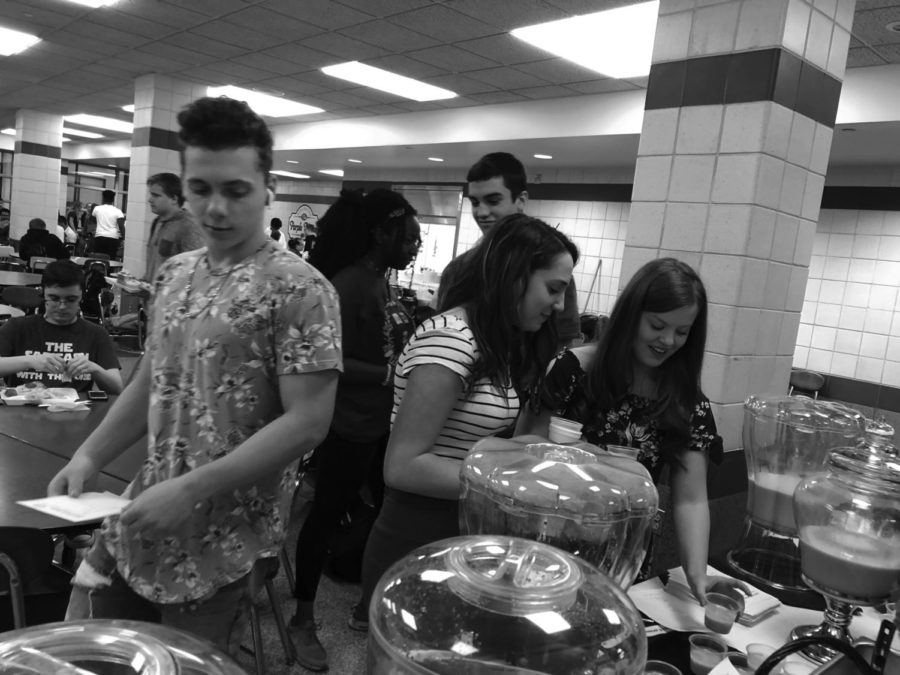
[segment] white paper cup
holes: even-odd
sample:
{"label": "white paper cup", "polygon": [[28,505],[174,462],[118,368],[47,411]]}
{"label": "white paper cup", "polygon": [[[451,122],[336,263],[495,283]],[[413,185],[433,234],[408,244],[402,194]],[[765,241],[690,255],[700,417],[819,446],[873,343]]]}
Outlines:
{"label": "white paper cup", "polygon": [[637,461],[640,450],[632,447],[607,444],[606,448],[608,453],[614,456],[628,458]]}
{"label": "white paper cup", "polygon": [[579,441],[581,437],[582,424],[574,421],[559,417],[551,417],[548,436],[549,440],[555,443],[570,443]]}

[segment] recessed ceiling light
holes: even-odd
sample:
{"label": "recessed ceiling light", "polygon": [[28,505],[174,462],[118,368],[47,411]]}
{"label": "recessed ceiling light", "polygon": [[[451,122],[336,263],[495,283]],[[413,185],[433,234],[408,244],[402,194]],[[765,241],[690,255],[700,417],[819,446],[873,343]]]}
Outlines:
{"label": "recessed ceiling light", "polygon": [[65,137],[62,137],[62,138],[61,142],[64,143],[70,142],[73,140]]}
{"label": "recessed ceiling light", "polygon": [[659,2],[655,1],[641,3],[511,30],[512,35],[541,49],[613,78],[626,78],[647,75],[650,69]]}
{"label": "recessed ceiling light", "polygon": [[353,158],[348,158],[347,161],[351,163],[354,163],[359,164],[363,163],[362,160],[357,159]]}
{"label": "recessed ceiling light", "polygon": [[324,174],[333,176],[342,177],[344,176],[344,171],[341,169],[323,169],[318,172]]}
{"label": "recessed ceiling light", "polygon": [[293,164],[299,164],[299,161],[295,160],[286,160],[285,159],[286,163]]}
{"label": "recessed ceiling light", "polygon": [[229,86],[207,87],[207,94],[212,97],[223,96],[246,102],[257,114],[269,117],[280,117],[304,115],[325,112],[322,108],[317,107],[239,87],[228,85]]}
{"label": "recessed ceiling light", "polygon": [[534,154],[533,157],[539,159],[549,160],[553,158],[551,155],[543,154]]}
{"label": "recessed ceiling light", "polygon": [[64,116],[64,121],[76,124],[126,133],[133,133],[133,124],[129,122],[107,117],[85,114],[77,114],[75,115]]}
{"label": "recessed ceiling light", "polygon": [[41,41],[39,37],[8,28],[0,27],[0,55],[7,56],[13,55],[19,53]]}
{"label": "recessed ceiling light", "polygon": [[119,0],[67,0],[72,3],[87,6],[93,8],[97,8],[112,5]]}
{"label": "recessed ceiling light", "polygon": [[135,111],[135,107],[134,104],[129,104],[127,105],[121,106],[121,109],[126,112],[132,113],[132,115]]}
{"label": "recessed ceiling light", "polygon": [[311,178],[309,175],[294,172],[279,170],[274,170],[269,173],[276,175],[290,178],[305,179]]}
{"label": "recessed ceiling light", "polygon": [[427,157],[428,161],[437,162],[443,162],[444,160],[443,158],[437,157]]}
{"label": "recessed ceiling light", "polygon": [[73,129],[64,127],[62,131],[65,134],[82,137],[90,139],[96,139],[101,138],[104,136],[98,133]]}
{"label": "recessed ceiling light", "polygon": [[5,128],[1,130],[0,129],[0,134],[12,135],[16,135],[16,130],[13,128]]}
{"label": "recessed ceiling light", "polygon": [[855,132],[856,130],[856,128],[850,127],[846,127],[842,128],[843,133],[844,132]]}
{"label": "recessed ceiling light", "polygon": [[414,79],[361,63],[357,61],[353,61],[322,68],[322,72],[332,76],[420,102],[453,98],[457,96],[455,92],[428,84]]}

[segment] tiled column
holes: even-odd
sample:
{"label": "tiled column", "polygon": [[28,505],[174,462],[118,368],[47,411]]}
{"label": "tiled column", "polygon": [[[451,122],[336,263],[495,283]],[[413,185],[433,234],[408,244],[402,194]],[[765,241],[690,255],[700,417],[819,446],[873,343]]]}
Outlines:
{"label": "tiled column", "polygon": [[13,166],[12,189],[10,211],[11,220],[10,235],[13,239],[19,239],[28,230],[28,222],[34,218],[42,218],[49,228],[56,224],[59,200],[63,116],[38,111],[22,109],[16,113],[16,136]]}
{"label": "tiled column", "polygon": [[135,81],[135,107],[129,180],[124,261],[125,268],[137,275],[142,275],[146,267],[146,245],[154,217],[147,203],[146,180],[152,175],[162,172],[170,172],[180,175],[177,114],[188,103],[207,94],[204,86],[188,83],[157,74],[140,76]]}
{"label": "tiled column", "polygon": [[741,448],[742,402],[751,393],[786,393],[846,58],[855,0],[731,0],[717,3],[703,0],[662,0],[636,169],[631,215],[620,282],[623,286],[641,264],[656,257],[673,256],[688,262],[702,275],[710,301],[707,350],[702,381],[728,449]]}

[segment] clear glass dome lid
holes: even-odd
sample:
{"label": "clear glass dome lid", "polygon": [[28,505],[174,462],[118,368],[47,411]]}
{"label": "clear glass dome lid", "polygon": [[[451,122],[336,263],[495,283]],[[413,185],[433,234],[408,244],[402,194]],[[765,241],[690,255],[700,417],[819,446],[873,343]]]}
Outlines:
{"label": "clear glass dome lid", "polygon": [[585,675],[607,671],[625,675],[642,673],[646,658],[646,639],[640,615],[629,598],[610,578],[578,558],[545,544],[514,537],[479,535],[448,539],[420,548],[391,568],[379,582],[370,607],[369,671],[375,675],[411,673],[485,673],[511,675],[535,673]]}
{"label": "clear glass dome lid", "polygon": [[863,435],[865,430],[865,418],[859,411],[837,402],[817,400],[804,396],[766,395],[751,395],[745,402],[745,412],[755,418],[766,418],[772,421],[802,430],[812,431],[823,430],[851,435]]}

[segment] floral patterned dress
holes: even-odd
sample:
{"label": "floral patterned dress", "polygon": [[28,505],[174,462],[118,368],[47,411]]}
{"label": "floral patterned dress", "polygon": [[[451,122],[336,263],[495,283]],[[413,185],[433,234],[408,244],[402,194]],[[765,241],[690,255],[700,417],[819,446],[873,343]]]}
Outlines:
{"label": "floral patterned dress", "polygon": [[[210,271],[205,248],[175,256],[162,265],[156,278],[153,311],[146,358],[150,359],[151,385],[148,415],[148,454],[141,471],[124,493],[133,499],[152,486],[184,474],[224,456],[283,413],[278,384],[280,376],[342,368],[338,298],[331,284],[308,264],[269,241],[259,251],[225,270]],[[116,558],[118,571],[135,592],[156,603],[177,603],[201,599],[247,574],[258,557],[277,552],[283,542],[297,470],[295,462],[249,485],[200,502],[178,530],[151,540],[129,531],[115,516],[106,520],[101,531],[108,551]],[[207,280],[205,292],[191,292],[190,285],[200,279]]]}
{"label": "floral patterned dress", "polygon": [[[591,414],[584,388],[585,373],[577,357],[566,350],[552,365],[545,382],[541,403],[556,415],[581,422],[583,435],[591,443],[602,446],[609,444],[639,448],[638,461],[648,469],[655,483],[659,482],[665,462],[661,449],[662,432],[650,413],[656,405],[654,400],[628,393],[615,408]],[[704,397],[694,406],[690,423],[690,441],[686,450],[707,452],[711,461],[718,463],[723,456],[723,447],[708,400]]]}

